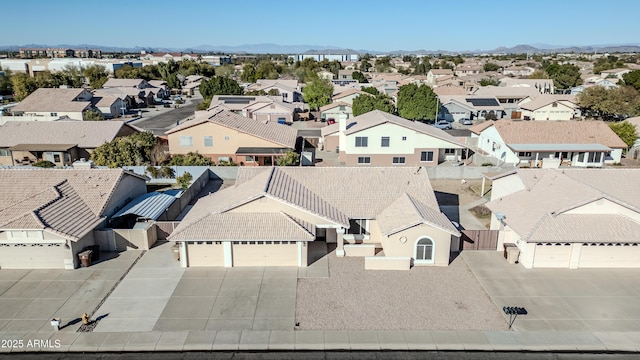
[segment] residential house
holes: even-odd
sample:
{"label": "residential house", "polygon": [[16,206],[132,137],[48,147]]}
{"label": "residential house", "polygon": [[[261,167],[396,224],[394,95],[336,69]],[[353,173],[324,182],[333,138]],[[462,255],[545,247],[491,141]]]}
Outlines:
{"label": "residential house", "polygon": [[357,97],[361,95],[374,96],[371,94],[358,89],[348,89],[348,90],[332,95],[332,102],[335,103],[339,102],[347,104],[351,106],[353,105],[353,100]]}
{"label": "residential house", "polygon": [[123,100],[126,110],[124,111],[148,104],[155,104],[155,93],[132,87],[114,87],[112,88],[105,88],[97,89],[93,91],[94,96],[99,98],[104,97],[117,97]]}
{"label": "residential house", "polygon": [[37,121],[11,121],[0,127],[0,165],[9,166],[28,164],[43,160],[49,161],[58,166],[69,166],[74,162],[83,158],[88,159],[94,149],[118,137],[127,136],[140,131],[139,128],[121,121],[64,121],[60,120],[47,122]]}
{"label": "residential house", "polygon": [[[147,81],[143,79],[119,79],[111,78],[103,85],[103,89],[118,89],[110,91],[117,92],[121,92],[131,96],[134,92],[130,89],[140,90],[137,93],[137,101],[143,100],[148,105],[161,101],[170,95],[170,90],[165,81],[157,80],[153,80]],[[125,89],[129,89],[129,91],[123,90]]]}
{"label": "residential house", "polygon": [[408,270],[412,266],[448,266],[451,251],[459,251],[459,232],[440,210],[426,171],[416,167],[287,167],[253,168],[241,167],[235,185],[200,199],[170,235],[169,240],[179,245],[181,266],[218,266],[223,267],[246,266],[292,266],[305,267],[313,261],[311,256],[333,244],[337,256],[363,256],[365,269],[383,269]]}
{"label": "residential house", "polygon": [[331,72],[326,70],[323,70],[316,73],[317,74],[319,78],[327,80],[333,80],[335,76],[335,74]]}
{"label": "residential house", "polygon": [[197,152],[212,159],[216,163],[232,161],[236,164],[250,166],[274,165],[277,158],[284,155],[288,150],[295,150],[302,147],[298,143],[297,130],[285,125],[280,124],[276,121],[257,121],[218,107],[205,111],[196,111],[194,119],[185,122],[166,132],[169,143],[169,150],[171,154],[185,154],[189,152]]}
{"label": "residential house", "polygon": [[303,98],[300,86],[297,80],[287,80],[279,79],[275,80],[259,79],[256,83],[248,86],[246,90],[249,91],[263,91],[266,93],[275,92],[282,97],[282,101],[291,103],[302,102]]}
{"label": "residential house", "polygon": [[291,123],[298,119],[299,111],[302,110],[303,104],[298,104],[283,102],[280,97],[272,96],[246,96],[214,95],[209,106],[209,110],[218,107],[226,109],[248,118],[263,121],[278,121],[282,123]]}
{"label": "residential house", "polygon": [[320,118],[324,121],[331,119],[337,120],[341,114],[346,114],[347,118],[348,119],[353,117],[352,105],[346,102],[338,101],[324,106],[319,109],[320,113]]}
{"label": "residential house", "polygon": [[562,165],[577,167],[601,167],[605,164],[619,163],[622,155],[622,150],[627,148],[626,144],[602,121],[519,121],[503,119],[498,121],[487,121],[471,126],[472,137],[477,143],[478,150],[494,158],[501,164],[512,164],[518,166],[547,167],[558,167]]}
{"label": "residential house", "polygon": [[409,120],[377,110],[375,110],[349,119],[340,116],[337,123],[320,129],[323,139],[323,151],[339,153],[339,161],[349,166],[434,166],[443,161],[458,161],[462,159],[463,151],[467,146],[442,130],[426,124]]}
{"label": "residential house", "polygon": [[26,120],[50,121],[59,119],[61,117],[66,117],[77,120],[84,120],[85,111],[96,110],[91,100],[93,96],[90,92],[84,89],[76,88],[39,88],[20,102],[20,103],[11,109],[14,116],[22,116]]}
{"label": "residential house", "polygon": [[507,77],[499,79],[499,86],[509,87],[524,88],[532,88],[536,89],[539,93],[544,94],[554,94],[555,90],[554,81],[551,79],[522,79]]}
{"label": "residential house", "polygon": [[640,180],[640,169],[521,169],[516,172],[507,173],[493,178],[491,200],[487,205],[492,211],[491,230],[499,230],[498,250],[502,252],[503,244],[519,248],[518,263],[527,268],[640,268],[640,248],[638,238],[640,231],[640,198],[635,190]]}
{"label": "residential house", "polygon": [[581,93],[587,88],[593,86],[601,86],[608,90],[619,87],[617,83],[619,79],[617,78],[605,78],[605,79],[597,77],[592,78],[588,79],[581,85],[579,85],[570,89],[570,95],[576,95]]}
{"label": "residential house", "polygon": [[464,63],[457,65],[455,69],[455,75],[457,76],[461,76],[474,75],[479,74],[483,72],[483,66],[481,65],[475,64]]}
{"label": "residential house", "polygon": [[4,180],[0,193],[0,268],[5,269],[73,269],[79,267],[78,254],[88,247],[97,244],[93,231],[104,226],[110,216],[132,199],[146,192],[145,178],[120,169],[0,169],[0,177]]}
{"label": "residential house", "polygon": [[452,70],[450,69],[431,69],[427,74],[427,80],[428,84],[432,86],[437,84],[437,79],[442,77],[445,76],[453,76],[454,74]]}
{"label": "residential house", "polygon": [[208,80],[208,78],[203,76],[197,75],[190,75],[185,78],[185,82],[182,86],[182,94],[192,96],[199,92],[200,86],[203,80]]}
{"label": "residential house", "polygon": [[534,68],[527,66],[509,66],[511,67],[504,68],[502,72],[502,74],[506,76],[523,77],[527,77],[531,75],[535,70]]}
{"label": "residential house", "polygon": [[601,79],[602,78],[613,78],[622,79],[622,76],[627,73],[631,72],[633,70],[626,68],[615,68],[617,69],[604,70],[600,72]]}
{"label": "residential house", "polygon": [[473,92],[473,95],[480,97],[495,97],[504,109],[506,118],[514,118],[518,119],[522,118],[522,115],[519,104],[522,100],[528,97],[534,98],[535,96],[540,95],[537,89],[528,87],[509,87],[489,86],[479,87],[479,88]]}
{"label": "residential house", "polygon": [[93,107],[100,111],[105,119],[110,119],[119,117],[125,115],[127,110],[127,104],[124,100],[119,97],[100,93],[96,94],[94,93],[91,100]]}
{"label": "residential house", "polygon": [[[575,96],[573,95],[561,95],[540,94],[525,98],[518,103],[522,119],[526,120],[549,121],[556,121],[563,120],[565,121],[579,119],[581,116],[581,111]],[[512,118],[517,119],[513,115]]]}
{"label": "residential house", "polygon": [[505,117],[506,113],[503,106],[499,102],[496,97],[469,95],[450,95],[439,97],[441,105],[439,112],[443,118],[456,122],[464,117],[472,120],[479,119],[500,119]]}
{"label": "residential house", "polygon": [[631,158],[636,159],[640,158],[640,116],[638,117],[634,117],[628,118],[624,121],[626,121],[635,126],[636,133],[638,137],[634,145],[632,145],[627,153],[627,157]]}

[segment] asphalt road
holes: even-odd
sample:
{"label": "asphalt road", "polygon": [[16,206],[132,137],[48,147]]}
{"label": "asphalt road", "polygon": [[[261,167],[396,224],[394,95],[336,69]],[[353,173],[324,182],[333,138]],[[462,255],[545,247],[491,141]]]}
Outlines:
{"label": "asphalt road", "polygon": [[153,109],[147,109],[151,111],[143,112],[143,119],[135,122],[135,125],[144,129],[152,131],[156,135],[164,135],[164,132],[176,125],[177,121],[183,122],[183,120],[193,115],[198,104],[202,102],[202,99],[193,99],[188,105],[182,105],[177,109],[173,109],[169,111],[161,113],[157,115],[153,115]]}

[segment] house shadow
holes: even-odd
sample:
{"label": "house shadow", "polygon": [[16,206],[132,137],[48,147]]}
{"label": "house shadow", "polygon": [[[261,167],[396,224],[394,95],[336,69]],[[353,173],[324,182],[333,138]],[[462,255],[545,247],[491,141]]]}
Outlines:
{"label": "house shadow", "polygon": [[313,264],[321,259],[325,257],[336,249],[337,244],[331,243],[327,243],[323,241],[315,241],[308,243],[309,250],[308,251],[307,264],[308,266]]}
{"label": "house shadow", "polygon": [[437,201],[440,206],[459,206],[459,196],[458,194],[442,192],[438,191],[434,191],[435,196]]}

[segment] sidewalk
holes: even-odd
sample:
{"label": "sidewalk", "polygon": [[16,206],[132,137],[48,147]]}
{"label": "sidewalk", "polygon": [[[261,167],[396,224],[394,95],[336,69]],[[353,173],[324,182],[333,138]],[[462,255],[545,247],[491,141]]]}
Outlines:
{"label": "sidewalk", "polygon": [[82,352],[133,351],[200,351],[219,350],[223,351],[246,350],[379,350],[496,351],[539,351],[610,352],[614,351],[633,352],[640,352],[640,332],[545,332],[480,331],[260,331],[243,330],[239,331],[207,331],[102,333],[3,333],[2,340],[16,345],[12,348],[3,346],[0,353],[17,352]]}

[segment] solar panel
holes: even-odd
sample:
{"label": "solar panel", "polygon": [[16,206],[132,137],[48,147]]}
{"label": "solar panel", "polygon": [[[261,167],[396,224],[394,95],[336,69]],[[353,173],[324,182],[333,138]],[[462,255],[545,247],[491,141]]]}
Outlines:
{"label": "solar panel", "polygon": [[498,101],[494,98],[467,98],[466,101],[470,103],[474,106],[499,106],[499,105]]}

